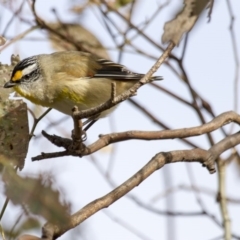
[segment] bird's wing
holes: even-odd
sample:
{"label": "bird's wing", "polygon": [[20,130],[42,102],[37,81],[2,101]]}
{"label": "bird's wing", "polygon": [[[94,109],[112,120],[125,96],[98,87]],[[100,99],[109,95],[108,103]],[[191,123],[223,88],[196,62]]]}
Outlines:
{"label": "bird's wing", "polygon": [[[115,63],[109,60],[103,59],[98,59],[97,62],[101,67],[95,72],[94,78],[108,78],[116,80],[124,81],[131,80],[140,80],[144,75],[145,74],[141,74],[132,72],[123,65]],[[162,77],[152,77],[152,80],[162,80]]]}
{"label": "bird's wing", "polygon": [[124,66],[120,64],[115,63],[109,60],[103,59],[98,59],[97,62],[102,67],[96,70],[94,77],[97,78],[107,78],[124,81],[125,80],[137,80],[141,79],[144,75],[145,74],[140,74],[132,72],[129,70]]}
{"label": "bird's wing", "polygon": [[[107,78],[121,81],[134,80],[139,80],[145,75],[132,72],[124,66],[120,64],[115,63],[109,60],[97,58],[90,54],[81,52],[72,52],[69,54],[65,51],[64,57],[55,59],[61,59],[61,63],[58,64],[59,68],[59,72],[66,73],[72,77],[83,78],[89,77],[90,78]],[[162,77],[153,77],[152,80],[162,80]],[[62,53],[55,53],[56,55]]]}

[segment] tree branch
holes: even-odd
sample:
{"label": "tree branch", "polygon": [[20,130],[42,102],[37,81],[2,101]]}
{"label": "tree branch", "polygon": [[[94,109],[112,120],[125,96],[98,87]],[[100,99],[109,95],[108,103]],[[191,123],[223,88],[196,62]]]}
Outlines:
{"label": "tree branch", "polygon": [[168,152],[162,152],[157,154],[142,168],[135,174],[130,178],[115,189],[104,196],[91,202],[70,217],[68,224],[63,227],[57,226],[47,222],[43,228],[42,238],[49,239],[55,239],[59,237],[69,230],[77,226],[84,221],[100,210],[109,206],[125,195],[141,183],[148,177],[157,170],[161,168],[166,164],[178,162],[199,162],[205,165],[208,158],[209,152],[201,149],[196,149],[192,150],[184,150]]}
{"label": "tree branch", "polygon": [[[231,122],[234,122],[240,124],[240,116],[234,112],[230,111],[221,114],[211,121],[210,122],[197,127],[177,129],[175,130],[149,131],[131,131],[101,135],[99,139],[85,148],[80,151],[75,149],[71,149],[72,141],[71,139],[64,138],[54,135],[50,135],[43,131],[42,130],[42,134],[50,141],[54,144],[59,147],[64,147],[66,155],[78,156],[82,156],[91,154],[113,143],[129,140],[137,139],[140,140],[158,140],[165,139],[184,138],[196,136],[211,132]],[[216,159],[220,154],[228,149],[233,147],[237,145],[240,141],[238,133],[225,138],[211,148],[211,155],[213,159]],[[42,154],[32,158],[32,161],[41,160],[54,157],[63,156],[63,152],[59,155],[58,151],[57,153],[42,153]]]}

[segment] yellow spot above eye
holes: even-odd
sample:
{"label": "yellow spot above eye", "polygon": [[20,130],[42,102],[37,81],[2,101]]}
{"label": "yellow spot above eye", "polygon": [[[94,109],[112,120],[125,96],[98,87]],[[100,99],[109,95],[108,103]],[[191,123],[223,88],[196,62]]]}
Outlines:
{"label": "yellow spot above eye", "polygon": [[22,77],[22,71],[20,70],[18,70],[14,75],[11,80],[13,81],[17,81],[21,79]]}

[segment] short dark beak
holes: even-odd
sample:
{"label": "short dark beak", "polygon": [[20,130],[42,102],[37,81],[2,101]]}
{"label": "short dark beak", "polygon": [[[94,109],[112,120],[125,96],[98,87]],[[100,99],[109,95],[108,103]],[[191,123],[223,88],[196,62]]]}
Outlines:
{"label": "short dark beak", "polygon": [[6,83],[5,82],[4,88],[9,88],[14,87],[17,83],[10,81]]}

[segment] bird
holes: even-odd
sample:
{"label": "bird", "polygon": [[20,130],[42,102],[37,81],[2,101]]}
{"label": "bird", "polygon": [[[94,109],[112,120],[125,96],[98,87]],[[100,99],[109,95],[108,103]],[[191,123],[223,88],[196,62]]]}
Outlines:
{"label": "bird", "polygon": [[[136,73],[129,70],[123,65],[111,61],[106,59],[100,58],[91,53],[76,51],[61,51],[48,54],[35,55],[24,59],[15,66],[12,72],[10,80],[4,84],[4,88],[12,88],[21,96],[29,100],[35,104],[55,109],[67,115],[72,115],[72,110],[73,106],[77,106],[79,110],[85,110],[96,107],[110,99],[111,95],[112,83],[116,83],[116,94],[117,96],[129,89],[145,75]],[[115,107],[104,111],[97,116],[93,116],[92,120],[96,120],[109,114]],[[151,81],[163,80],[160,76],[151,77]]]}

